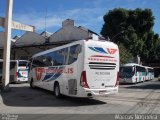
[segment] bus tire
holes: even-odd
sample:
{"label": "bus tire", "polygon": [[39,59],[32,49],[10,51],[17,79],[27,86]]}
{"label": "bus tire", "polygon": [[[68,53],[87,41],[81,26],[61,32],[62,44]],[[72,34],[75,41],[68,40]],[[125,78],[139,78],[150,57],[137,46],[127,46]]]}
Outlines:
{"label": "bus tire", "polygon": [[61,96],[60,90],[59,83],[55,83],[54,88],[54,94],[56,98],[61,98],[62,94]]}
{"label": "bus tire", "polygon": [[32,78],[30,82],[30,87],[33,88],[35,88],[35,86]]}
{"label": "bus tire", "polygon": [[135,84],[137,84],[138,83],[136,79]]}

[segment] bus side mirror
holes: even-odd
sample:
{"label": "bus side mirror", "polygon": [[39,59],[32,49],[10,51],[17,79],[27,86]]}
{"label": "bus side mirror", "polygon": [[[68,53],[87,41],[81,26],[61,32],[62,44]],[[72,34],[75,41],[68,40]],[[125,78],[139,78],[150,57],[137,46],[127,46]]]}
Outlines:
{"label": "bus side mirror", "polygon": [[28,62],[26,65],[26,68],[29,68],[31,63],[32,62]]}

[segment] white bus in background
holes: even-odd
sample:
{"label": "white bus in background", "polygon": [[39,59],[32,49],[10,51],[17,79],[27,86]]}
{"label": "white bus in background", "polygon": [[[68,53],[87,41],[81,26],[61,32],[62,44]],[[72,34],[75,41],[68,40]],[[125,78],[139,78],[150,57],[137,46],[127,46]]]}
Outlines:
{"label": "white bus in background", "polygon": [[151,74],[151,79],[152,81],[155,77],[154,72],[154,68],[151,68],[151,72],[150,70]]}
{"label": "white bus in background", "polygon": [[[19,82],[27,82],[28,80],[28,68],[26,67],[27,63],[27,61],[25,60],[11,60],[10,63],[10,83],[14,82],[18,83]],[[1,58],[0,63],[0,79],[2,79],[3,65],[3,61]]]}
{"label": "white bus in background", "polygon": [[31,59],[29,76],[30,86],[33,87],[38,87],[52,91],[54,91],[56,97],[60,97],[62,94],[65,95],[75,97],[86,97],[103,96],[109,94],[113,94],[118,92],[119,64],[119,53],[118,46],[112,42],[104,41],[96,41],[89,39],[91,40],[81,40],[62,46],[44,51],[34,55]]}
{"label": "white bus in background", "polygon": [[151,67],[145,66],[146,72],[146,80],[150,80],[154,79],[154,69]]}
{"label": "white bus in background", "polygon": [[143,82],[145,81],[146,71],[144,66],[134,63],[130,63],[126,64],[120,67],[120,83],[134,83]]}

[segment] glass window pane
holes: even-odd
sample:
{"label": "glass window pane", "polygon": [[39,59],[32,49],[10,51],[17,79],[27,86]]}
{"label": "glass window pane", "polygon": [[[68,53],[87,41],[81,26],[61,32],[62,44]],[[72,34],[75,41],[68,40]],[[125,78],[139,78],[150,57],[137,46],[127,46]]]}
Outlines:
{"label": "glass window pane", "polygon": [[19,66],[26,66],[27,65],[27,61],[19,61]]}
{"label": "glass window pane", "polygon": [[32,66],[35,67],[45,67],[45,65],[46,57],[44,56],[39,56],[35,58],[34,58]]}
{"label": "glass window pane", "polygon": [[65,53],[65,49],[60,49],[62,50],[59,50],[46,54],[46,56],[50,56],[52,60],[52,65],[55,66],[64,65],[64,59]]}
{"label": "glass window pane", "polygon": [[69,57],[68,64],[72,64],[73,63],[77,60],[78,56],[81,51],[81,45],[74,45],[70,47]]}

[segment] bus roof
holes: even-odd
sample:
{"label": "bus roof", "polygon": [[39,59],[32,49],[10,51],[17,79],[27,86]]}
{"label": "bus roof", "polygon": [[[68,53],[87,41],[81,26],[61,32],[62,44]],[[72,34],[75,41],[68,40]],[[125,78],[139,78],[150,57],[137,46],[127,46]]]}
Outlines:
{"label": "bus roof", "polygon": [[149,68],[153,69],[153,68],[148,66],[144,66],[145,68]]}
{"label": "bus roof", "polygon": [[[13,62],[16,61],[26,61],[27,62],[29,60],[9,60]],[[3,59],[0,59],[0,62],[3,62]]]}
{"label": "bus roof", "polygon": [[68,47],[79,43],[83,43],[90,42],[90,43],[97,42],[107,42],[107,44],[110,44],[112,46],[118,46],[114,43],[109,41],[101,40],[94,40],[91,39],[87,40],[80,40],[70,43],[60,46],[49,49],[38,53],[32,56],[32,58],[37,57],[41,55],[46,54],[52,51],[54,51]]}
{"label": "bus roof", "polygon": [[139,66],[143,66],[136,63],[128,63],[126,64],[125,64],[121,67],[130,66],[136,66],[134,65]]}

